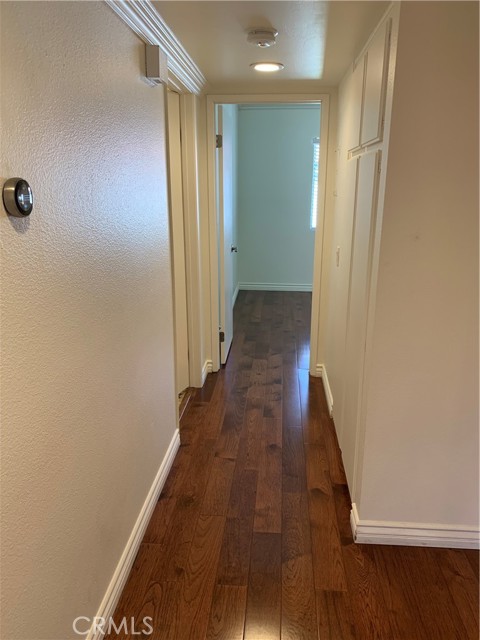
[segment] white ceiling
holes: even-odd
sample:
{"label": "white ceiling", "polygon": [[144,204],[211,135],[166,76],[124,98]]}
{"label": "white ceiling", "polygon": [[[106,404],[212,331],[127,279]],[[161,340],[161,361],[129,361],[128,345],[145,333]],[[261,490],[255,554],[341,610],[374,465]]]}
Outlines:
{"label": "white ceiling", "polygon": [[[390,3],[381,1],[270,0],[259,2],[252,0],[184,0],[164,1],[160,0],[153,3],[160,14],[201,70],[211,85],[233,84],[237,82],[265,83],[266,75],[253,71],[249,65],[258,61],[280,61],[286,68],[274,76],[276,80],[305,81],[320,81],[323,86],[333,86],[339,83],[347,68]],[[247,42],[246,36],[249,29],[266,26],[273,27],[279,31],[276,46],[263,50]]]}

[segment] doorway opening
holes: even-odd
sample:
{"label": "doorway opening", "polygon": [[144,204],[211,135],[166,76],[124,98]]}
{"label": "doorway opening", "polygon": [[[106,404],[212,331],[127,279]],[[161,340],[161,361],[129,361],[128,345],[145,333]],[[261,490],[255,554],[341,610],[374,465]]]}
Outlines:
{"label": "doorway opening", "polygon": [[323,236],[327,148],[328,142],[328,95],[313,95],[245,96],[208,96],[210,244],[212,343],[213,371],[226,362],[233,336],[233,309],[239,290],[312,292],[310,371],[317,376],[317,346]]}

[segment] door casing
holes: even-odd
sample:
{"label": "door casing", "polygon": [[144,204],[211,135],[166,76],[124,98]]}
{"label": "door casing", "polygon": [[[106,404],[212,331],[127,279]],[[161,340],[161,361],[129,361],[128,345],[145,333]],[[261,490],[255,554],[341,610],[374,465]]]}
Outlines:
{"label": "door casing", "polygon": [[190,385],[188,348],[188,325],[186,275],[185,260],[185,240],[183,198],[182,156],[180,118],[180,95],[174,91],[168,90],[167,95],[167,114],[168,136],[167,155],[168,159],[171,243],[172,247],[172,270],[174,306],[175,356],[176,392],[180,393]]}
{"label": "door casing", "polygon": [[321,103],[320,152],[319,190],[322,195],[318,200],[317,224],[315,240],[312,297],[310,374],[318,377],[317,360],[322,272],[322,261],[324,234],[327,167],[327,159],[329,128],[329,94],[316,93],[312,94],[238,95],[239,94],[207,95],[207,133],[208,199],[209,219],[210,287],[212,370],[217,372],[220,367],[220,353],[217,347],[219,339],[219,327],[218,322],[220,305],[218,284],[219,280],[218,212],[216,202],[216,179],[215,110],[217,104],[298,104]]}

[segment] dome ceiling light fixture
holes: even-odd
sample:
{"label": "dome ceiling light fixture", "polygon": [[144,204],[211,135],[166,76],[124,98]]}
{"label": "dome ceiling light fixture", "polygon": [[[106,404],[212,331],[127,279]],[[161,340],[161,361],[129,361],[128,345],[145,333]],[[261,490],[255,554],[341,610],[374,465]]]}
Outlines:
{"label": "dome ceiling light fixture", "polygon": [[276,44],[276,37],[278,34],[278,30],[271,28],[256,28],[249,31],[247,37],[247,41],[252,44],[261,48],[268,48]]}
{"label": "dome ceiling light fixture", "polygon": [[256,62],[258,63],[253,63],[249,66],[257,71],[264,72],[276,72],[284,69],[284,64],[277,62]]}

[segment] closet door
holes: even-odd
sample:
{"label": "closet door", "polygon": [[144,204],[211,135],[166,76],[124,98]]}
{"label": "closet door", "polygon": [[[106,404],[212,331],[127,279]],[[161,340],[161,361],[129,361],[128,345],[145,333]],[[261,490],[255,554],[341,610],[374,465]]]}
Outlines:
{"label": "closet door", "polygon": [[348,131],[346,135],[347,139],[347,148],[349,151],[360,147],[360,134],[362,114],[363,93],[365,64],[365,55],[355,66],[352,73],[347,81],[346,90],[348,94],[344,101],[348,107],[348,112],[345,116],[345,120],[348,124]]}
{"label": "closet door", "polygon": [[349,486],[354,491],[354,469],[360,413],[367,323],[367,314],[370,288],[371,266],[375,228],[378,181],[378,172],[380,152],[363,155],[359,158],[356,191],[356,201],[354,214],[350,276],[345,354],[345,381],[342,412],[342,453]]}
{"label": "closet door", "polygon": [[388,73],[388,67],[391,21],[389,20],[378,29],[371,42],[365,55],[366,59],[365,81],[363,99],[363,106],[360,142],[362,146],[380,141],[383,137],[384,115],[387,77]]}

